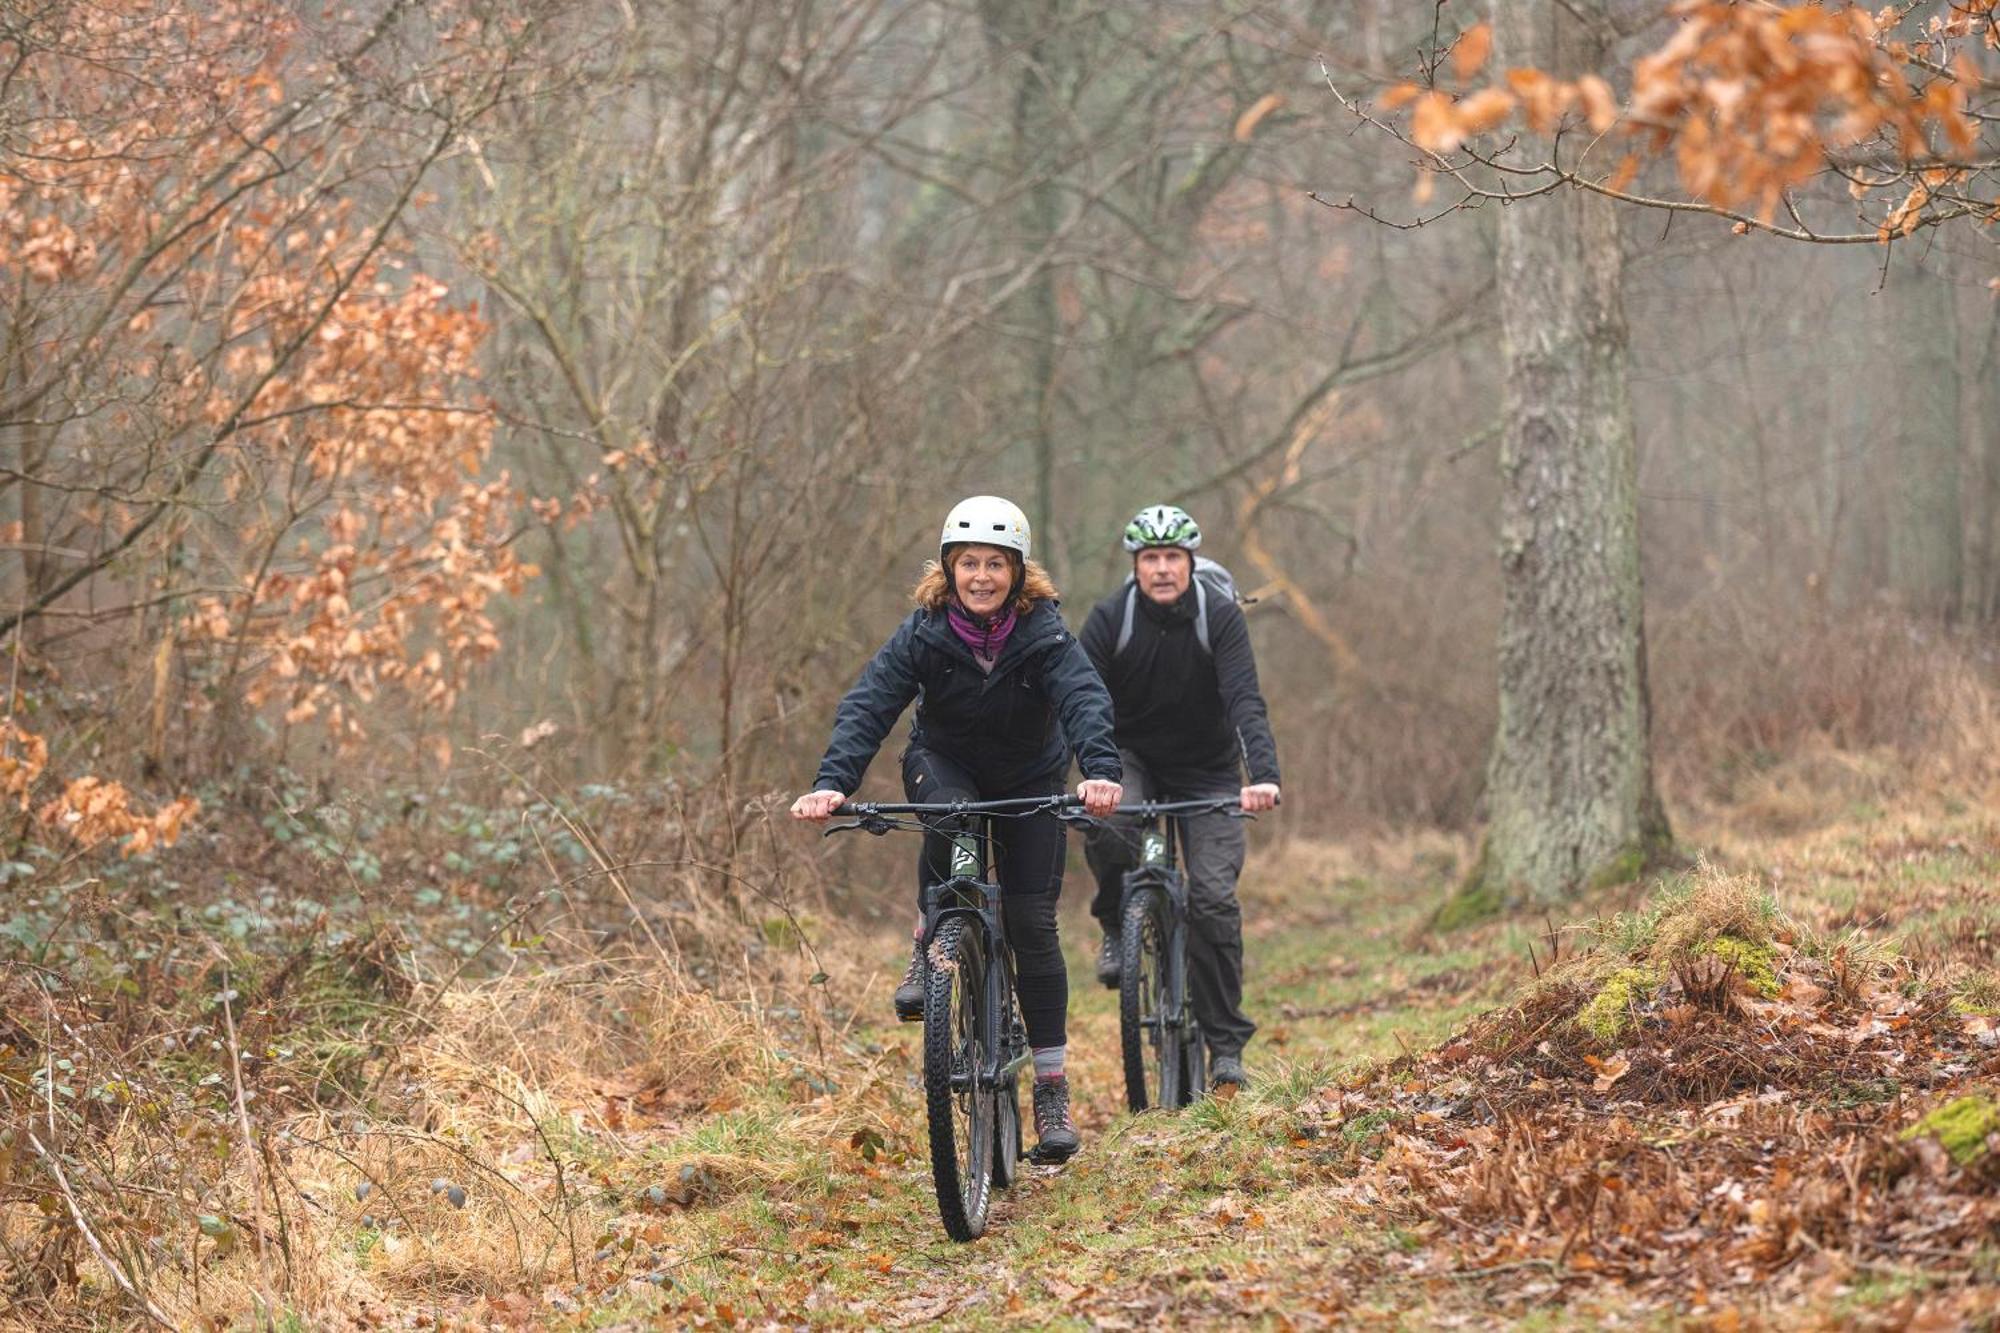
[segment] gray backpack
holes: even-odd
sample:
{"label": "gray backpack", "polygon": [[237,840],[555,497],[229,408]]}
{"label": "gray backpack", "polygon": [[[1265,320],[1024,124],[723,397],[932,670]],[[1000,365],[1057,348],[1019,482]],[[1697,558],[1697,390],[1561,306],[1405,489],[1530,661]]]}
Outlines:
{"label": "gray backpack", "polygon": [[[1198,644],[1203,653],[1212,656],[1207,602],[1211,596],[1246,605],[1248,600],[1242,597],[1230,572],[1219,563],[1204,556],[1195,555],[1192,581],[1196,599],[1195,631]],[[1138,592],[1135,577],[1128,576],[1121,625],[1114,650],[1114,656],[1125,649],[1133,635]]]}

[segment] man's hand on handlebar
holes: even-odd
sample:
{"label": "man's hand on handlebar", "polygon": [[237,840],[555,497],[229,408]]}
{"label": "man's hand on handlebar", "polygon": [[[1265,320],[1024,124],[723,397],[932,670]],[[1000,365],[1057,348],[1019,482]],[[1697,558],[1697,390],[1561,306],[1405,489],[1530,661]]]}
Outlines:
{"label": "man's hand on handlebar", "polygon": [[1268,811],[1276,807],[1280,802],[1281,792],[1277,783],[1262,783],[1242,787],[1240,796],[1242,809],[1248,813],[1256,813]]}
{"label": "man's hand on handlebar", "polygon": [[1099,779],[1087,779],[1078,786],[1078,794],[1089,814],[1100,818],[1110,816],[1124,796],[1121,783]]}
{"label": "man's hand on handlebar", "polygon": [[832,790],[815,790],[799,797],[792,805],[790,813],[796,819],[821,823],[829,819],[846,800],[845,794]]}

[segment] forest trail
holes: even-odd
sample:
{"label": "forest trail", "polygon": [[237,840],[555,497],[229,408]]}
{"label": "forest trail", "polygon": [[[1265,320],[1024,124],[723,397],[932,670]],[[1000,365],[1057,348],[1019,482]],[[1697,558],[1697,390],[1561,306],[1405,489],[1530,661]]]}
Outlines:
{"label": "forest trail", "polygon": [[[1604,890],[1589,921],[1504,919],[1440,935],[1428,920],[1472,848],[1439,836],[1350,845],[1296,841],[1254,857],[1245,879],[1252,1087],[1176,1114],[1123,1112],[1114,994],[1087,983],[1095,933],[1073,902],[1071,1066],[1085,1148],[1063,1168],[1029,1168],[971,1245],[945,1239],[931,1193],[914,1027],[886,1022],[901,942],[785,912],[761,923],[746,946],[673,960],[669,938],[620,957],[512,932],[502,974],[412,983],[401,969],[413,937],[308,927],[299,944],[237,973],[244,1072],[204,1049],[216,1008],[187,1013],[176,1046],[151,1037],[113,1080],[82,1064],[69,1077],[133,1108],[70,1147],[145,1191],[76,1179],[77,1205],[170,1325],[314,1327],[438,1328],[1392,1326],[1963,1326],[2000,1310],[2000,1155],[2000,987],[1990,942],[2000,929],[2000,821],[1993,803],[1933,795],[1802,822],[1753,810],[1753,831],[1704,829],[1712,861],[1663,883]],[[129,1321],[134,1303],[82,1254],[79,1284],[63,1308],[78,1328]],[[270,1146],[254,1163],[238,1152],[237,1078]],[[45,1002],[23,989],[7,1001],[14,1042],[37,1040],[17,1019]]]}
{"label": "forest trail", "polygon": [[[713,1199],[619,1219],[586,1325],[668,1316],[687,1324],[1133,1328],[1188,1325],[1476,1327],[1501,1319],[1575,1327],[1694,1322],[1904,1326],[1920,1316],[1956,1323],[1996,1309],[1995,1251],[1979,1238],[1996,1217],[1990,1164],[1965,1166],[1903,1135],[1924,1111],[1994,1082],[1993,985],[1983,942],[2000,919],[2000,826],[1982,811],[1857,817],[1798,837],[1718,838],[1723,870],[1694,871],[1677,891],[1732,939],[1762,930],[1757,883],[1781,885],[1772,949],[1780,987],[1765,987],[1751,955],[1707,941],[1716,1013],[1699,1008],[1702,968],[1632,1000],[1632,1034],[1593,1049],[1574,1015],[1624,962],[1644,967],[1641,935],[1687,933],[1691,916],[1645,911],[1639,886],[1611,893],[1592,954],[1580,933],[1516,919],[1440,937],[1424,929],[1443,888],[1444,847],[1402,846],[1386,857],[1299,846],[1247,874],[1254,1088],[1173,1116],[1123,1112],[1113,993],[1073,986],[1071,1060],[1086,1148],[1064,1168],[1036,1168],[995,1206],[988,1235],[968,1246],[944,1239],[929,1191],[913,1029],[874,1023],[896,973],[886,961],[829,1071],[834,1083],[789,1127],[749,1104],[680,1136],[629,1135],[626,1156],[715,1183]],[[1554,955],[1582,980],[1536,991],[1524,1007],[1553,1037],[1486,1061],[1498,1012]],[[1089,922],[1069,930],[1073,978],[1088,979]],[[1836,1198],[1840,1172],[1867,1177],[1859,1195]],[[1831,1223],[1841,1206],[1880,1223]],[[1757,1067],[1747,1082],[1722,1056]]]}

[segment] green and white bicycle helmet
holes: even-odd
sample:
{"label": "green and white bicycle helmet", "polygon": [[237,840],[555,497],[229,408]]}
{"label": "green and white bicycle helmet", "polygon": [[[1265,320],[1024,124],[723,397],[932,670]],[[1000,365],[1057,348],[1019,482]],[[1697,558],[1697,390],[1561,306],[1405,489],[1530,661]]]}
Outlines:
{"label": "green and white bicycle helmet", "polygon": [[1147,547],[1177,547],[1191,552],[1199,548],[1201,541],[1200,529],[1191,516],[1176,505],[1153,505],[1140,510],[1124,529],[1123,545],[1126,552],[1135,553]]}
{"label": "green and white bicycle helmet", "polygon": [[944,523],[940,539],[940,563],[945,563],[945,553],[950,546],[960,544],[980,544],[1015,551],[1026,561],[1031,555],[1031,530],[1025,513],[1011,501],[995,496],[974,496],[961,501],[949,513]]}

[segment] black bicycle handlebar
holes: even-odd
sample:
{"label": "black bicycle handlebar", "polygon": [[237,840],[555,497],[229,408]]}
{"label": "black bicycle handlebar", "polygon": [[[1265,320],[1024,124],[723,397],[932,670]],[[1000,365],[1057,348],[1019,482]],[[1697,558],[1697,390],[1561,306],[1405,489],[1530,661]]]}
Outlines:
{"label": "black bicycle handlebar", "polygon": [[849,831],[865,831],[878,836],[898,828],[920,831],[928,829],[924,823],[897,823],[891,816],[905,815],[928,816],[955,816],[976,815],[1017,816],[1046,810],[1061,818],[1072,818],[1082,807],[1081,797],[1058,793],[1045,797],[1015,798],[990,801],[961,801],[926,803],[886,803],[848,802],[836,808],[835,814],[849,816],[853,822],[832,824],[824,830],[822,837]]}
{"label": "black bicycle handlebar", "polygon": [[948,815],[992,813],[1016,813],[1041,809],[1057,810],[1082,807],[1081,797],[1069,794],[1058,793],[1049,796],[980,801],[971,800],[930,803],[876,803],[846,802],[836,808],[836,814],[871,815],[925,814]]}
{"label": "black bicycle handlebar", "polygon": [[[1083,799],[1075,794],[1060,793],[1047,796],[981,801],[968,800],[925,803],[844,802],[834,812],[855,822],[828,826],[823,835],[856,830],[880,834],[895,828],[889,817],[903,815],[931,816],[1012,815],[1046,811],[1067,822],[1094,824],[1100,820],[1085,811]],[[1206,798],[1119,804],[1112,813],[1148,819],[1198,813],[1222,813],[1234,818],[1255,819],[1255,815],[1241,809],[1236,797],[1221,796]]]}
{"label": "black bicycle handlebar", "polygon": [[1238,796],[1219,796],[1208,798],[1167,801],[1149,801],[1132,804],[1122,804],[1115,808],[1115,814],[1138,816],[1144,818],[1214,812],[1248,814],[1242,810]]}

